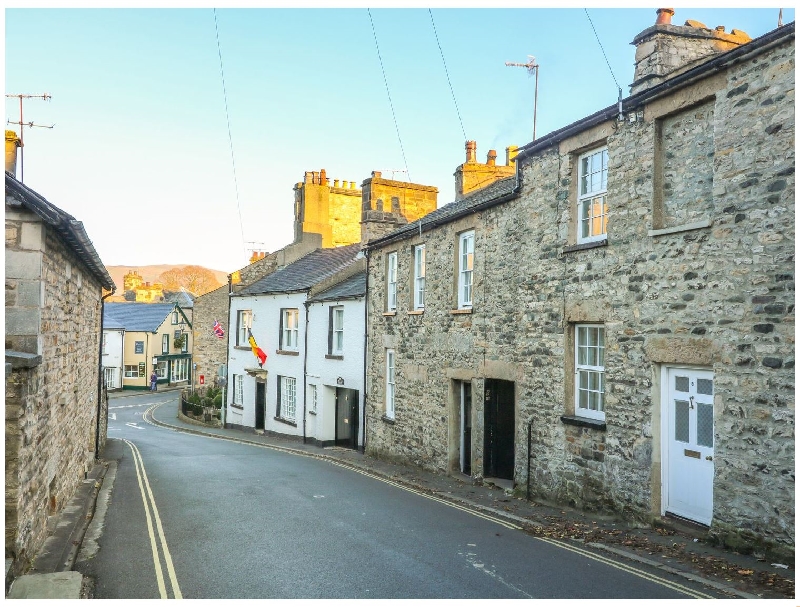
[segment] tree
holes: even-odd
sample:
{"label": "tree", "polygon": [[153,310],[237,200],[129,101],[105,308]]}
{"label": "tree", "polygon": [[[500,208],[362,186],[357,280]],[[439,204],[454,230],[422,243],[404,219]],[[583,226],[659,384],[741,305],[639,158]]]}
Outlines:
{"label": "tree", "polygon": [[213,272],[203,267],[194,265],[189,265],[179,268],[174,268],[160,274],[159,279],[163,286],[163,290],[168,291],[180,291],[182,287],[196,296],[200,296],[221,286],[214,276]]}

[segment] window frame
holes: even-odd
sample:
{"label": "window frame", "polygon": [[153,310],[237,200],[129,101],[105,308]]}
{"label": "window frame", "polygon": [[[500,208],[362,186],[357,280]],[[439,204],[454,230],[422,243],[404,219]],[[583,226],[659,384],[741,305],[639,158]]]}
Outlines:
{"label": "window frame", "polygon": [[[139,369],[138,365],[124,365],[123,372],[123,378],[128,379],[134,379],[139,378]],[[133,373],[133,375],[129,375],[129,371]]]}
{"label": "window frame", "polygon": [[414,262],[413,285],[413,310],[424,310],[425,306],[425,291],[426,269],[426,248],[425,244],[421,244],[414,247]]}
{"label": "window frame", "polygon": [[172,312],[171,325],[175,325],[179,324],[179,316],[177,310],[176,310]]}
{"label": "window frame", "polygon": [[398,263],[398,252],[394,251],[387,254],[386,269],[386,310],[389,312],[396,312],[397,308],[397,285]]}
{"label": "window frame", "polygon": [[232,374],[233,376],[232,404],[243,406],[243,375],[239,374]]}
{"label": "window frame", "polygon": [[[574,325],[574,363],[575,369],[574,400],[575,416],[602,421],[606,421],[605,402],[606,371],[605,360],[606,339],[605,328],[604,324],[586,323]],[[591,394],[599,394],[599,406],[596,410],[586,406],[581,406],[581,393],[587,393],[587,405]],[[596,346],[591,345],[588,339],[586,345],[581,345],[582,330],[592,331],[599,331]],[[589,364],[591,348],[598,348],[596,360],[599,364]],[[591,375],[597,375],[599,389],[591,388]],[[582,350],[586,350],[585,363],[580,363]],[[583,381],[584,376],[587,382],[585,387]]]}
{"label": "window frame", "polygon": [[167,379],[168,375],[167,370],[167,361],[158,361],[155,368],[156,374],[159,380],[163,380]]}
{"label": "window frame", "polygon": [[[296,378],[288,376],[277,376],[277,390],[276,417],[291,422],[296,422],[297,400]],[[291,406],[291,417],[288,412]]]}
{"label": "window frame", "polygon": [[237,310],[236,323],[236,346],[243,347],[248,345],[249,348],[247,331],[252,328],[252,310],[248,309]]}
{"label": "window frame", "polygon": [[386,349],[385,366],[386,373],[385,382],[385,416],[390,419],[395,419],[396,383],[396,358],[394,349]]}
{"label": "window frame", "polygon": [[309,390],[309,397],[310,401],[309,406],[309,413],[317,413],[318,397],[318,388],[317,384],[308,384]]}
{"label": "window frame", "polygon": [[[458,258],[457,303],[458,310],[472,309],[473,305],[474,265],[475,230],[469,230],[459,234]],[[468,264],[469,268],[465,268]],[[468,293],[464,291],[468,289]]]}
{"label": "window frame", "polygon": [[[582,244],[596,242],[607,239],[608,201],[608,148],[606,144],[584,152],[577,157],[577,190],[576,221],[576,244]],[[589,159],[600,154],[600,189],[592,190],[591,185],[587,191],[583,193],[584,171],[583,166],[585,160]],[[584,220],[582,212],[583,203],[589,201],[593,211],[595,204],[594,200],[602,198],[602,208],[600,214],[591,216]],[[592,227],[598,220],[602,223],[601,230],[595,234],[591,234]],[[583,236],[583,228],[585,221],[589,228],[589,236]],[[605,187],[603,187],[603,174],[605,174]],[[590,176],[597,172],[589,171]],[[591,167],[591,160],[588,161]]]}
{"label": "window frame", "polygon": [[[331,306],[329,318],[329,354],[335,356],[343,356],[344,334],[344,306]],[[337,326],[337,316],[339,316],[341,321],[339,326]]]}
{"label": "window frame", "polygon": [[[280,350],[295,351],[299,349],[299,308],[281,308],[280,313]],[[289,325],[289,320],[294,317],[294,326]]]}
{"label": "window frame", "polygon": [[162,354],[169,354],[170,348],[169,341],[170,337],[169,334],[162,334]]}

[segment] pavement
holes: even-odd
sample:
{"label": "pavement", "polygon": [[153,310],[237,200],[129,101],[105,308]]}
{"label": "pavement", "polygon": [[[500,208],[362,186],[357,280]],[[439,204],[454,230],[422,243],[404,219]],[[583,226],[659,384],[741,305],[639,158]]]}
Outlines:
{"label": "pavement", "polygon": [[[173,400],[149,411],[144,421],[176,431],[247,443],[329,461],[509,522],[531,535],[586,548],[657,568],[664,573],[701,583],[731,598],[768,599],[776,598],[795,599],[795,567],[793,562],[780,563],[759,554],[741,554],[707,543],[705,529],[665,518],[651,526],[635,525],[612,516],[580,511],[525,498],[513,493],[504,481],[476,481],[467,476],[451,476],[429,472],[413,466],[384,461],[354,450],[337,447],[323,448],[297,440],[229,428],[210,428],[181,416],[177,402]],[[109,463],[100,459],[52,527],[52,531],[28,574],[6,583],[7,598],[83,598],[81,573],[71,571],[94,513]],[[128,392],[110,395],[111,401],[131,396]]]}

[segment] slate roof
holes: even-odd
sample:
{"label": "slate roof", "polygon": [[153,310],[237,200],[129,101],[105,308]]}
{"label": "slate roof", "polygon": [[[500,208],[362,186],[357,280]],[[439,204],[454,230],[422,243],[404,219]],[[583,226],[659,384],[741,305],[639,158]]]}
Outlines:
{"label": "slate roof", "polygon": [[408,238],[419,232],[421,223],[422,231],[426,231],[436,226],[453,220],[460,216],[468,214],[485,203],[514,195],[514,187],[516,183],[516,176],[512,176],[497,181],[482,189],[467,196],[461,200],[449,203],[437,209],[417,220],[376,239],[370,240],[364,248],[371,248],[387,243]]}
{"label": "slate roof", "polygon": [[366,273],[364,272],[350,277],[313,297],[308,300],[310,303],[335,300],[350,299],[366,296]]}
{"label": "slate roof", "polygon": [[180,307],[185,309],[189,308],[193,308],[194,300],[195,296],[189,291],[182,287],[180,291],[164,291],[163,300],[165,302],[177,303]]}
{"label": "slate roof", "polygon": [[154,304],[129,302],[106,302],[104,306],[104,329],[113,326],[121,327],[128,331],[145,331],[154,332],[174,309],[176,304],[170,303],[158,303]]}
{"label": "slate roof", "polygon": [[361,245],[357,243],[348,246],[325,249],[317,249],[296,261],[251,284],[237,292],[232,296],[239,296],[276,293],[287,293],[307,291],[316,284],[338,272],[354,262]]}
{"label": "slate roof", "polygon": [[96,251],[84,228],[82,223],[69,214],[52,204],[39,194],[16,179],[14,175],[5,171],[6,204],[12,206],[23,206],[40,217],[44,223],[52,227],[55,231],[87,267],[103,288],[111,290],[116,288],[112,279]]}

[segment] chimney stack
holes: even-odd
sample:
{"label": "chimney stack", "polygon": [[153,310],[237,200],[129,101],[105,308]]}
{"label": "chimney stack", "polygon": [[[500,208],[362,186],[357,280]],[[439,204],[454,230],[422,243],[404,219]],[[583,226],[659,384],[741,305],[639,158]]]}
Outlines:
{"label": "chimney stack", "polygon": [[510,166],[512,162],[514,162],[518,152],[518,146],[513,145],[506,147],[506,166]]}
{"label": "chimney stack", "polygon": [[5,170],[16,177],[17,153],[17,148],[22,145],[20,140],[17,136],[16,132],[12,130],[5,130],[6,138],[6,153]]}
{"label": "chimney stack", "polygon": [[466,153],[466,163],[472,163],[476,162],[476,143],[474,140],[470,140],[465,143]]}
{"label": "chimney stack", "polygon": [[497,154],[496,150],[491,149],[487,154],[487,160],[486,164],[489,166],[495,166],[496,162]]}

